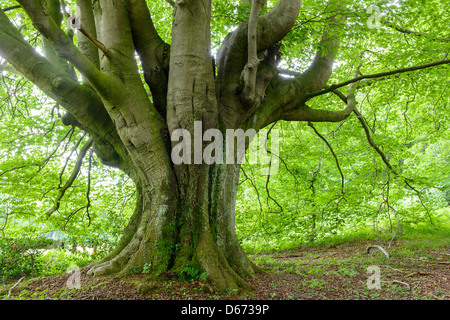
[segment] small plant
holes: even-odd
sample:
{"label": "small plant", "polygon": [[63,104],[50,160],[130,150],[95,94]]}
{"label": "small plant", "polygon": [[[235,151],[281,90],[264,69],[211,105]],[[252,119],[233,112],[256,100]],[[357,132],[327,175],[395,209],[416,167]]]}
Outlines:
{"label": "small plant", "polygon": [[143,267],[142,272],[143,274],[147,274],[150,273],[152,265],[152,263],[145,263]]}
{"label": "small plant", "polygon": [[137,275],[142,273],[142,271],[138,266],[132,265],[128,268],[130,269],[129,274],[132,276]]}
{"label": "small plant", "polygon": [[194,280],[206,281],[208,277],[208,274],[197,267],[191,266],[187,266],[180,272],[179,277],[181,281],[196,281]]}

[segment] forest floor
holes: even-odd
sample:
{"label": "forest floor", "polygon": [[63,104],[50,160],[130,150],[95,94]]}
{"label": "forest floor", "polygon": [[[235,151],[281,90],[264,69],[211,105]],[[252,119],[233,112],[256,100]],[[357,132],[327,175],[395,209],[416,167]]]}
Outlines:
{"label": "forest floor", "polygon": [[[86,275],[86,269],[81,269],[80,279],[81,287],[70,289],[67,286],[70,275],[65,274],[37,279],[28,282],[24,281],[11,290],[12,282],[9,287],[0,288],[1,299],[82,300],[292,300],[365,300],[369,299],[386,300],[450,300],[450,247],[448,239],[438,245],[434,242],[429,243],[425,240],[394,241],[388,251],[389,259],[379,248],[374,248],[367,252],[367,246],[376,242],[358,241],[334,245],[300,247],[295,249],[254,255],[250,257],[266,271],[248,282],[255,288],[253,292],[216,292],[206,282],[195,280],[182,282],[170,275],[163,276],[153,281],[148,280],[148,275],[137,275],[119,279],[114,277],[92,277]],[[376,277],[379,270],[380,288],[372,288],[377,286]],[[385,248],[387,243],[380,244]]]}

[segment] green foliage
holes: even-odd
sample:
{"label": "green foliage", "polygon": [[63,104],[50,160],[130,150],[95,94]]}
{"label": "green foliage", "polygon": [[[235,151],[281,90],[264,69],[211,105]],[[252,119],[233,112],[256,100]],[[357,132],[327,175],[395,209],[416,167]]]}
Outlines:
{"label": "green foliage", "polygon": [[203,271],[199,268],[195,266],[185,266],[179,274],[179,279],[182,281],[196,281],[194,280],[206,281],[209,275],[205,272],[201,272]]}
{"label": "green foliage", "polygon": [[32,276],[38,274],[42,271],[43,263],[39,258],[41,254],[39,250],[51,244],[53,241],[43,238],[36,238],[24,237],[22,238],[13,238],[15,239],[6,238],[0,240],[0,278],[2,282],[12,278],[17,278],[23,276]]}
{"label": "green foliage", "polygon": [[71,267],[75,266],[81,268],[85,266],[94,260],[99,258],[99,256],[89,254],[88,252],[82,252],[70,250],[60,248],[49,250],[42,254],[36,259],[42,266],[41,270],[39,275],[44,276],[52,276],[64,273]]}
{"label": "green foliage", "polygon": [[[400,174],[396,176],[388,170],[378,154],[371,148],[357,119],[353,116],[341,124],[316,124],[316,128],[325,136],[336,154],[345,179],[344,190],[341,190],[341,178],[334,159],[329,149],[306,124],[280,122],[274,129],[280,129],[280,155],[279,172],[268,179],[258,174],[258,167],[248,164],[244,165],[236,208],[237,214],[237,232],[245,249],[257,251],[290,247],[304,243],[322,241],[327,239],[348,238],[372,234],[389,238],[395,235],[414,234],[415,230],[421,233],[425,226],[435,233],[449,228],[450,212],[447,199],[450,147],[448,143],[449,127],[436,127],[436,121],[418,112],[425,101],[416,97],[416,102],[411,102],[414,93],[407,97],[394,98],[389,101],[399,106],[407,104],[416,112],[407,113],[409,117],[407,122],[400,116],[382,118],[379,111],[365,115],[366,121],[372,124],[372,137],[388,156],[392,165]],[[439,118],[446,118],[445,109],[441,109]],[[375,103],[377,96],[371,96]],[[426,86],[426,79],[421,85]],[[417,78],[418,84],[423,81]]]}

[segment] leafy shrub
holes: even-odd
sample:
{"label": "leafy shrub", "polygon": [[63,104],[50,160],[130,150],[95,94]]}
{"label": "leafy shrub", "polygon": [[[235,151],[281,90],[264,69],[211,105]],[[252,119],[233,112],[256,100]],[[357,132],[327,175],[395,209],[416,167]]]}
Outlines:
{"label": "leafy shrub", "polygon": [[68,249],[57,248],[48,251],[38,257],[37,260],[42,267],[39,274],[41,276],[52,276],[67,272],[69,268],[74,266],[82,268],[88,264],[93,261],[93,257],[87,252],[80,252],[78,251],[74,252]]}
{"label": "leafy shrub", "polygon": [[42,264],[37,259],[42,253],[37,249],[42,249],[53,243],[53,240],[42,238],[21,237],[13,239],[9,238],[0,239],[0,277],[2,282],[8,279],[38,274],[42,268]]}

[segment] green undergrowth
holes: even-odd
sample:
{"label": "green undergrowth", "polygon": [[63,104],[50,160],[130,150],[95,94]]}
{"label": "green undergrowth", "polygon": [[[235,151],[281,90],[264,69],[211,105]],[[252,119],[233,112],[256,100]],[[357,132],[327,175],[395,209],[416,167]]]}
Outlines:
{"label": "green undergrowth", "polygon": [[409,245],[425,246],[432,247],[450,244],[450,208],[446,208],[441,214],[434,217],[432,225],[429,220],[421,221],[406,221],[398,223],[396,226],[391,226],[386,222],[375,229],[373,225],[368,223],[349,227],[337,233],[323,234],[317,239],[313,241],[307,238],[300,238],[296,241],[285,241],[282,239],[273,239],[270,243],[263,238],[251,244],[246,243],[242,243],[244,250],[249,254],[255,254],[294,249],[298,247],[316,247],[331,246],[353,242],[365,242],[370,241],[388,244],[392,239],[397,240],[408,240]]}

